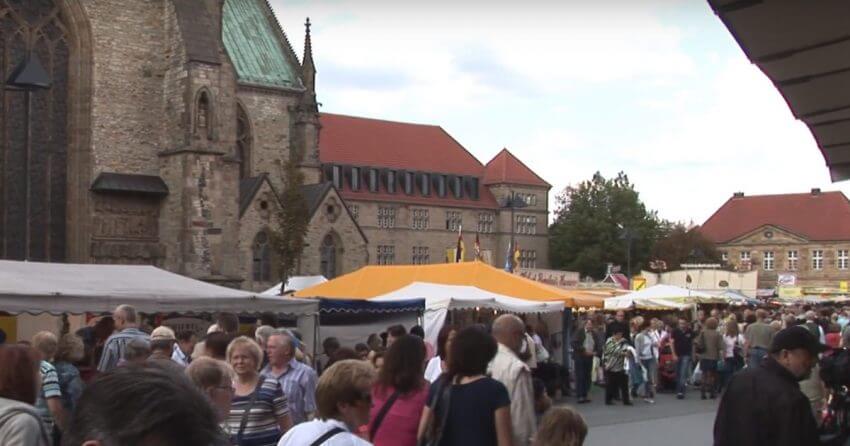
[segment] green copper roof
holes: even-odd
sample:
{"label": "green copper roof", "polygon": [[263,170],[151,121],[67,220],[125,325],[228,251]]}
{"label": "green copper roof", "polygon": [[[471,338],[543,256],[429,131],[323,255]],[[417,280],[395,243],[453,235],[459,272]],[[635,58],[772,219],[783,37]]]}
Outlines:
{"label": "green copper roof", "polygon": [[284,43],[280,41],[273,27],[279,25],[270,21],[274,19],[266,15],[266,7],[265,0],[225,0],[223,12],[223,42],[231,59],[235,66],[240,81],[253,84],[277,87],[301,87],[301,82],[294,67],[289,62],[284,52]]}

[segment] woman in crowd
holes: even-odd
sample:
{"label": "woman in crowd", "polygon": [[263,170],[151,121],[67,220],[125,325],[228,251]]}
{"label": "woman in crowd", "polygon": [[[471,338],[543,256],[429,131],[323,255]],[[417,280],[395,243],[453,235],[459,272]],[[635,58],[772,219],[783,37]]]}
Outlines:
{"label": "woman in crowd", "polygon": [[647,403],[654,403],[655,387],[655,382],[658,364],[657,359],[657,341],[652,332],[652,322],[647,320],[643,322],[641,330],[635,338],[635,349],[637,353],[639,363],[646,372],[646,376],[644,392],[644,398]]}
{"label": "woman in crowd", "polygon": [[50,442],[49,436],[34,406],[39,388],[40,379],[39,374],[39,355],[33,349],[18,345],[2,345],[0,349],[0,412],[0,445],[49,446]]}
{"label": "woman in crowd", "polygon": [[602,362],[605,373],[606,388],[605,389],[605,405],[612,405],[615,396],[618,392],[622,399],[624,405],[632,405],[630,398],[628,386],[628,377],[625,371],[625,365],[627,360],[628,350],[628,344],[624,336],[623,327],[617,327],[605,344]]}
{"label": "woman in crowd", "polygon": [[286,399],[277,380],[273,378],[261,376],[258,372],[262,359],[261,349],[256,342],[244,336],[240,336],[232,341],[226,350],[226,357],[236,373],[235,391],[227,421],[227,425],[233,444],[239,446],[275,446],[282,434],[291,428],[292,424]]}
{"label": "woman in crowd", "polygon": [[509,395],[504,385],[486,375],[487,367],[497,352],[497,344],[489,334],[477,327],[468,327],[459,331],[450,344],[448,371],[429,388],[428,405],[424,408],[419,428],[419,438],[428,440],[432,444],[446,446],[456,445],[469,446],[511,446],[512,434]]}
{"label": "woman in crowd", "polygon": [[428,361],[425,371],[425,379],[432,383],[443,373],[447,370],[447,353],[452,340],[456,334],[456,329],[450,325],[446,324],[441,329],[438,335],[437,342],[437,351],[435,356]]}
{"label": "woman in crowd", "polygon": [[218,416],[217,423],[225,423],[229,415],[235,390],[233,386],[233,370],[227,363],[208,357],[202,357],[195,360],[184,370],[190,380],[210,401]]}
{"label": "woman in crowd", "polygon": [[725,330],[723,336],[724,346],[723,359],[723,366],[720,373],[720,391],[722,392],[731,379],[732,376],[742,368],[744,363],[743,356],[744,337],[740,334],[739,327],[733,314],[725,325]]}
{"label": "woman in crowd", "polygon": [[558,407],[548,411],[541,421],[532,446],[582,446],[586,437],[588,432],[588,428],[583,418],[579,413],[568,407]]}
{"label": "woman in crowd", "polygon": [[360,426],[368,423],[371,403],[371,391],[375,377],[375,372],[369,364],[360,360],[340,360],[325,370],[318,380],[316,394],[317,418],[311,421],[299,424],[286,433],[280,441],[278,446],[338,445],[355,446],[367,446],[371,444],[354,434]]}
{"label": "woman in crowd", "polygon": [[700,358],[699,366],[702,373],[701,390],[701,398],[706,400],[706,392],[708,391],[712,399],[716,398],[717,385],[718,381],[718,361],[724,358],[724,341],[721,335],[717,332],[718,320],[714,318],[708,318],[702,330],[694,342],[698,346],[697,351]]}
{"label": "woman in crowd", "polygon": [[405,335],[396,340],[389,348],[385,357],[385,363],[378,375],[378,379],[372,391],[372,407],[370,415],[369,432],[372,443],[377,446],[416,446],[417,431],[423,408],[427,399],[428,387],[422,373],[426,352],[422,339],[414,335]]}
{"label": "woman in crowd", "polygon": [[74,334],[69,333],[64,335],[59,339],[57,352],[55,357],[54,366],[59,377],[59,382],[62,394],[62,400],[65,410],[69,413],[73,412],[76,403],[83,391],[83,383],[78,368],[74,365],[83,359],[85,354],[83,341],[80,337]]}

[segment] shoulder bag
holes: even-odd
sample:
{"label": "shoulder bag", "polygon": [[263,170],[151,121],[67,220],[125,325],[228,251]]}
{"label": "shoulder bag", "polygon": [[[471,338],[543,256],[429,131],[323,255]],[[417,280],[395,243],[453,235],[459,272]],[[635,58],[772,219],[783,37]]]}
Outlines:
{"label": "shoulder bag", "polygon": [[387,414],[400,395],[400,391],[396,390],[391,395],[388,399],[383,405],[379,411],[376,415],[374,422],[370,428],[369,437],[370,441],[374,441],[375,435]]}
{"label": "shoulder bag", "polygon": [[340,433],[345,432],[345,429],[340,427],[336,427],[326,432],[321,436],[309,445],[312,446],[319,446],[333,437]]}
{"label": "shoulder bag", "polygon": [[447,420],[450,405],[452,384],[448,376],[443,375],[436,393],[428,405],[431,412],[423,438],[418,442],[418,446],[436,446],[440,444]]}

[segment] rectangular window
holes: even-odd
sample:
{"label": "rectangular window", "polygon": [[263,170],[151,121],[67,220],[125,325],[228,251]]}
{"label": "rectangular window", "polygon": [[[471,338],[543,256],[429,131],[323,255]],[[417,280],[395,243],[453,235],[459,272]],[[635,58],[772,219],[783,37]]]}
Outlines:
{"label": "rectangular window", "polygon": [[417,265],[422,265],[429,264],[430,262],[429,247],[418,246],[413,248],[412,259],[412,264]]}
{"label": "rectangular window", "polygon": [[721,259],[723,263],[728,262],[729,259],[728,252],[723,251],[722,253],[721,251]]}
{"label": "rectangular window", "polygon": [[537,255],[536,251],[530,250],[520,250],[520,267],[532,269],[536,268]]}
{"label": "rectangular window", "polygon": [[395,264],[395,255],[394,246],[390,245],[378,245],[377,248],[377,255],[376,257],[378,265],[391,265]]}
{"label": "rectangular window", "polygon": [[850,257],[847,255],[850,253],[847,249],[842,249],[837,251],[838,268],[841,270],[847,270],[850,265]]}
{"label": "rectangular window", "polygon": [[793,271],[797,270],[798,266],[798,251],[792,250],[787,252],[787,268],[789,271]]}
{"label": "rectangular window", "polygon": [[774,252],[769,251],[765,251],[767,252],[764,252],[763,263],[763,269],[766,271],[770,271],[774,270]]}
{"label": "rectangular window", "polygon": [[451,187],[454,197],[459,199],[463,197],[463,193],[462,178],[457,176],[452,178],[451,183]]}
{"label": "rectangular window", "polygon": [[526,235],[535,235],[537,232],[537,220],[536,216],[520,215],[516,215],[516,233]]}
{"label": "rectangular window", "polygon": [[351,179],[350,183],[352,191],[359,191],[361,182],[361,170],[357,167],[353,167],[351,170]]}
{"label": "rectangular window", "polygon": [[414,188],[414,173],[410,172],[406,172],[404,175],[404,191],[406,195],[412,195]]}
{"label": "rectangular window", "polygon": [[823,270],[823,250],[812,250],[812,268],[815,270]]}
{"label": "rectangular window", "polygon": [[427,230],[429,226],[429,209],[412,209],[412,229],[417,230]]}
{"label": "rectangular window", "polygon": [[395,227],[396,215],[396,209],[389,207],[378,207],[378,227],[382,229],[390,229]]}
{"label": "rectangular window", "polygon": [[437,193],[438,197],[442,198],[446,196],[446,176],[444,175],[438,175],[437,180]]}
{"label": "rectangular window", "polygon": [[355,221],[359,221],[359,206],[357,205],[349,205],[349,209],[353,218]]}
{"label": "rectangular window", "polygon": [[494,227],[494,213],[484,212],[483,213],[479,213],[478,230],[479,233],[493,233]]}
{"label": "rectangular window", "polygon": [[453,211],[446,211],[446,229],[450,231],[458,231],[462,225],[462,216],[461,212]]}
{"label": "rectangular window", "polygon": [[749,262],[750,260],[750,252],[748,251],[742,251],[740,254],[740,259],[742,263],[745,262]]}
{"label": "rectangular window", "polygon": [[336,165],[332,167],[332,180],[333,184],[336,189],[341,190],[343,186],[343,173],[342,166],[336,166]]}

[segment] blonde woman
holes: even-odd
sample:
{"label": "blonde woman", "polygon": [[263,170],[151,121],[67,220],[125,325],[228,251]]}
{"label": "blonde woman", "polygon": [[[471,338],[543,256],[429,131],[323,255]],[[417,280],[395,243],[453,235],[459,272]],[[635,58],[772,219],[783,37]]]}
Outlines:
{"label": "blonde woman", "polygon": [[244,336],[240,336],[232,341],[227,348],[226,355],[228,362],[233,368],[236,374],[234,395],[226,424],[233,444],[239,446],[275,446],[281,436],[292,427],[287,401],[276,379],[262,376],[258,373],[262,360],[262,352],[260,346],[254,341]]}

